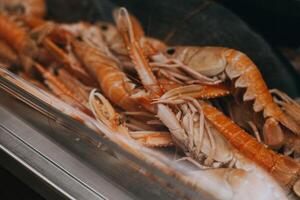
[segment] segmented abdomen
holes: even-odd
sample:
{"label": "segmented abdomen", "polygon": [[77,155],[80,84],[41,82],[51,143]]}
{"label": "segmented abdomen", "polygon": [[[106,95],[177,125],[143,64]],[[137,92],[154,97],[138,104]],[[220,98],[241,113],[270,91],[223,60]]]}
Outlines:
{"label": "segmented abdomen", "polygon": [[9,17],[5,15],[0,13],[0,38],[1,38],[7,42],[13,49],[20,53],[24,53],[26,51],[31,51],[31,41],[25,29],[17,25],[17,23],[15,22]]}
{"label": "segmented abdomen", "polygon": [[250,58],[244,54],[238,51],[231,49],[225,49],[225,54],[227,62],[226,73],[230,79],[238,78],[235,82],[235,87],[246,88],[246,91],[244,95],[244,100],[254,100],[254,104],[253,107],[255,112],[263,111],[265,117],[272,117],[294,132],[296,133],[300,133],[300,127],[292,120],[282,112],[278,105],[276,105],[262,76],[256,65],[252,62]]}
{"label": "segmented abdomen", "polygon": [[220,133],[236,148],[244,155],[258,164],[264,168],[274,176],[283,186],[288,187],[292,186],[293,184],[298,178],[300,174],[300,165],[292,159],[288,157],[277,154],[260,143],[221,112],[212,106],[206,103],[202,102],[201,103],[205,116]]}
{"label": "segmented abdomen", "polygon": [[95,49],[81,42],[74,41],[73,46],[76,53],[81,60],[91,73],[95,76],[99,83],[102,90],[107,97],[114,103],[126,110],[132,111],[140,109],[138,105],[134,100],[130,98],[130,96],[134,89],[134,86],[127,77],[117,66],[114,60],[111,59],[102,53]]}

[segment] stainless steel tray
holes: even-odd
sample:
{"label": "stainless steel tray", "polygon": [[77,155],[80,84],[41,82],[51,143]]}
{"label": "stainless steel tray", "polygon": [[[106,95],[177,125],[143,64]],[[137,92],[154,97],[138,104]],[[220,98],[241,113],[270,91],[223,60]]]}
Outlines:
{"label": "stainless steel tray", "polygon": [[[131,199],[129,194],[111,183],[101,174],[84,164],[83,160],[71,153],[66,149],[50,138],[44,135],[50,127],[39,117],[34,113],[27,109],[10,97],[5,94],[1,90],[1,103],[0,114],[1,123],[0,127],[1,159],[1,164],[7,169],[18,176],[29,185],[43,194],[46,198],[53,199],[59,197],[63,197],[71,199]],[[44,127],[43,131],[39,130],[32,126],[21,117],[16,115],[13,111],[8,109],[3,101],[8,102],[10,107],[21,109],[19,114],[32,116],[30,120],[38,120],[39,126]],[[109,163],[110,156],[105,160]],[[106,158],[104,155],[99,158]]]}
{"label": "stainless steel tray", "polygon": [[[0,133],[1,165],[20,177],[29,185],[35,189],[48,199],[60,198],[73,199],[192,199],[211,199],[194,180],[183,174],[188,171],[189,167],[180,165],[155,151],[137,146],[129,150],[127,141],[122,138],[114,138],[114,134],[101,132],[82,113],[69,109],[67,105],[39,90],[32,85],[3,69],[0,69],[0,92],[1,96],[0,103]],[[168,150],[163,154],[169,154]]]}

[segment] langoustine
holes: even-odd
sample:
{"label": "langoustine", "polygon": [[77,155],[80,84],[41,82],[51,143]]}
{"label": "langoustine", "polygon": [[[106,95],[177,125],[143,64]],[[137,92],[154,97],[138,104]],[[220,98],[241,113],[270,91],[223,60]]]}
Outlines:
{"label": "langoustine", "polygon": [[[190,101],[197,105],[197,109],[201,111],[205,117],[205,119],[211,123],[227,140],[231,144],[242,154],[246,157],[252,160],[265,169],[284,187],[288,189],[293,186],[298,186],[300,174],[300,165],[295,161],[289,157],[277,154],[273,151],[268,149],[245,131],[238,126],[221,112],[209,104],[203,101],[199,101],[193,98],[189,98],[188,94],[182,95],[179,88],[176,88],[177,92],[170,91],[163,95],[158,102],[172,104],[182,104],[188,101]],[[182,130],[181,126],[175,127],[171,120],[172,110],[164,105],[158,103],[158,115],[165,123],[173,133],[182,135]],[[299,195],[299,188],[295,187],[294,190]],[[197,89],[201,91],[201,86]],[[173,113],[173,120],[175,115]],[[184,87],[190,87],[189,85]]]}
{"label": "langoustine", "polygon": [[[282,109],[285,114],[289,116],[293,119],[294,119],[296,123],[300,125],[300,105],[297,101],[293,99],[283,92],[276,89],[272,89],[274,90],[270,90],[270,91],[273,96],[275,103],[277,103]],[[284,151],[283,149],[284,154],[292,156],[293,158],[299,162],[300,162],[300,137],[299,135],[295,135],[289,132],[286,132],[284,144],[283,143]]]}
{"label": "langoustine", "polygon": [[[164,66],[163,62],[167,67],[169,62],[174,62],[168,66],[174,67],[180,67],[196,77],[201,76],[215,80],[224,81],[230,79],[233,83],[234,88],[241,89],[245,89],[242,99],[244,101],[253,101],[253,110],[258,113],[261,112],[265,120],[263,130],[264,142],[268,145],[275,147],[282,145],[284,134],[280,124],[287,128],[297,135],[300,133],[300,126],[290,117],[284,113],[274,101],[263,79],[261,74],[255,64],[244,54],[236,50],[220,47],[171,47],[164,52],[163,56],[155,55],[156,62],[161,62]],[[205,79],[206,83],[209,79]]]}
{"label": "langoustine", "polygon": [[28,31],[23,27],[19,25],[18,24],[13,18],[1,13],[0,14],[0,37],[4,40],[15,50],[19,53],[25,54],[28,50],[28,52],[32,52],[36,50],[35,45],[33,41],[29,36]]}
{"label": "langoustine", "polygon": [[38,50],[35,41],[31,38],[30,33],[29,27],[25,26],[25,21],[30,19],[32,21],[40,21],[45,16],[46,12],[46,4],[45,0],[0,0],[0,8],[1,12],[0,17],[0,37],[12,47],[19,55],[21,60],[23,60],[23,65],[30,64],[29,58],[36,56]]}
{"label": "langoustine", "polygon": [[86,85],[94,87],[96,86],[95,81],[92,76],[88,73],[74,54],[74,51],[67,36],[71,34],[59,25],[53,22],[40,19],[36,20],[28,19],[28,18],[23,20],[30,28],[34,29],[31,32],[35,40],[35,42],[41,46],[41,51],[40,49],[38,58],[46,58],[46,62],[47,64],[47,57],[50,62],[56,62],[60,66],[66,69],[71,71],[74,76]]}
{"label": "langoustine", "polygon": [[143,130],[139,131],[133,131],[129,129],[126,122],[119,113],[115,111],[115,110],[108,100],[100,93],[95,90],[90,93],[89,104],[97,120],[102,123],[110,130],[117,133],[133,139],[145,146],[152,147],[163,147],[172,146],[173,142],[168,132]]}
{"label": "langoustine", "polygon": [[13,19],[13,17],[8,16],[2,13],[0,13],[0,38],[6,42],[13,50],[17,52],[18,56],[21,61],[22,65],[24,66],[25,70],[30,71],[30,69],[32,65],[32,58],[36,56],[38,48],[37,48],[36,44],[30,37],[27,29],[24,27],[18,24],[18,22]]}
{"label": "langoustine", "polygon": [[[158,101],[158,116],[171,131],[174,142],[184,150],[186,155],[195,160],[196,165],[203,163],[200,168],[204,169],[204,173],[200,170],[192,174],[194,176],[198,174],[197,178],[202,179],[207,177],[206,173],[211,174],[208,179],[213,179],[214,187],[207,190],[215,194],[222,193],[222,196],[217,198],[232,199],[252,199],[255,192],[255,197],[260,199],[277,199],[286,198],[284,193],[280,187],[276,186],[273,191],[269,186],[263,190],[267,193],[261,192],[258,186],[264,183],[267,184],[259,187],[264,187],[269,184],[274,184],[273,179],[262,169],[251,161],[242,156],[241,154],[245,155],[243,150],[238,150],[230,146],[231,141],[227,142],[227,137],[216,126],[216,121],[207,120],[207,112],[203,106],[203,103],[193,98],[184,95],[171,98],[171,96],[176,94],[172,90],[164,94],[170,99],[165,99],[164,95]],[[249,188],[243,188],[242,183],[245,181],[243,175],[249,178],[248,182],[255,186],[253,187],[252,194],[246,195]],[[221,183],[228,186],[216,192],[215,186]],[[236,181],[238,183],[230,187],[228,183]],[[283,176],[282,172],[280,172],[278,177]],[[205,183],[208,184],[211,180],[206,180]],[[171,109],[172,105],[177,105]],[[170,96],[169,92],[174,94]],[[265,181],[260,182],[263,178]],[[229,173],[233,173],[230,177]],[[208,186],[203,185],[204,188]],[[228,174],[228,179],[226,178]]]}
{"label": "langoustine", "polygon": [[134,91],[136,87],[127,76],[127,75],[118,68],[117,63],[102,52],[98,51],[94,48],[84,43],[79,41],[73,40],[72,45],[76,54],[99,83],[100,86],[105,95],[114,103],[125,109],[125,110],[134,111],[140,110],[141,106],[137,102],[133,100],[130,96],[135,93]]}
{"label": "langoustine", "polygon": [[[148,101],[147,102],[147,97],[142,94],[137,97],[132,97],[139,91],[134,83],[129,79],[125,73],[121,71],[119,67],[117,62],[104,52],[101,51],[97,48],[93,47],[70,36],[71,44],[77,57],[81,60],[84,65],[88,70],[95,78],[98,82],[101,89],[106,96],[114,103],[124,109],[128,111],[143,111],[141,104],[146,108],[151,110],[152,108]],[[172,145],[168,135],[160,131],[150,131],[145,130],[138,132],[131,132],[132,137],[143,142],[142,144],[155,147],[160,146],[168,146]],[[93,98],[93,101],[89,101],[91,105],[97,104],[96,97],[104,102],[104,98],[99,94],[93,93],[93,95],[89,98]],[[123,127],[122,124],[116,123],[106,125],[110,128],[115,131],[115,127]],[[109,109],[114,116],[119,116],[116,112],[111,109]],[[100,115],[100,119],[104,119],[102,115]],[[94,113],[97,114],[96,109],[95,109]],[[124,128],[120,129],[124,132]],[[109,105],[106,102],[105,105]]]}
{"label": "langoustine", "polygon": [[[85,113],[91,116],[92,116],[92,114],[88,107],[88,92],[82,84],[72,77],[66,72],[62,70],[62,72],[60,69],[58,76],[56,76],[49,70],[45,68],[38,63],[35,63],[34,66],[41,74],[45,80],[45,84],[49,87],[52,92],[61,99],[71,105]],[[71,88],[69,84],[72,83],[74,84]]]}
{"label": "langoustine", "polygon": [[[251,136],[232,122],[219,111],[210,105],[203,102],[201,105],[204,114],[220,133],[224,135],[226,139],[244,155],[252,159],[258,164],[274,174],[272,174],[284,187],[289,188],[293,185],[299,185],[294,183],[298,181],[300,170],[299,164],[289,158],[277,154],[271,150],[267,150],[264,146],[260,144]],[[123,34],[124,40],[128,47],[130,56],[135,64],[135,68],[146,90],[157,96],[164,96],[162,93],[161,87],[153,74],[146,58],[140,48],[139,44],[136,40],[130,19],[126,9],[122,8],[119,12],[119,17],[117,23],[120,30]],[[176,116],[171,117],[173,112],[159,103],[157,107],[159,117],[168,127],[173,136],[177,134],[178,135],[182,129],[173,126],[173,122],[169,121],[172,119],[176,120]],[[244,142],[248,142],[256,147],[260,152],[264,154],[257,157],[253,154],[257,149],[251,148],[251,145],[244,149]],[[183,140],[183,148],[187,148],[187,138],[182,138],[182,134],[179,141]],[[232,135],[236,136],[234,138],[242,137],[241,141],[233,140]],[[270,156],[272,160],[263,160],[264,156]],[[222,122],[226,122],[226,125],[232,126],[229,130],[227,126],[223,126]],[[293,188],[298,194],[299,192],[299,188]],[[263,87],[265,86],[263,81],[260,86]],[[237,75],[230,74],[232,78]],[[215,117],[221,117],[221,119],[215,119]],[[289,170],[289,172],[285,172],[285,170]],[[261,74],[255,74],[258,76]]]}
{"label": "langoustine", "polygon": [[[128,56],[128,52],[125,44],[119,29],[114,25],[112,23],[104,22],[99,22],[96,24],[100,27],[103,37],[104,41],[105,41],[110,49],[115,53],[119,55]],[[162,50],[166,49],[166,45],[164,43],[157,39],[151,37],[145,36],[145,34],[142,26],[140,23],[133,15],[129,14],[129,17],[134,26],[132,26],[135,36],[143,49],[145,55],[148,56],[155,54],[158,50]],[[118,21],[118,10],[113,10],[113,14],[115,21]]]}

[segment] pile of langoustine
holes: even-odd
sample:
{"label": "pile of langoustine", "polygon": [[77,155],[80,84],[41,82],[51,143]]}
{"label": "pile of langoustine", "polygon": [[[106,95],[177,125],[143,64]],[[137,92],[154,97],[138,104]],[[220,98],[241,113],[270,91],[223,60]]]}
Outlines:
{"label": "pile of langoustine", "polygon": [[43,0],[11,1],[0,0],[0,65],[11,70],[38,87],[52,94],[81,111],[98,119],[109,128],[148,147],[162,148],[174,145],[182,150],[190,160],[202,169],[215,168],[238,168],[244,157],[270,173],[286,191],[300,195],[300,155],[300,106],[283,92],[268,89],[256,65],[244,54],[236,50],[222,47],[213,47],[181,46],[169,47],[159,40],[146,36],[138,20],[123,7],[113,13],[116,25],[104,22],[91,23],[83,22],[64,24],[44,19],[46,8]]}

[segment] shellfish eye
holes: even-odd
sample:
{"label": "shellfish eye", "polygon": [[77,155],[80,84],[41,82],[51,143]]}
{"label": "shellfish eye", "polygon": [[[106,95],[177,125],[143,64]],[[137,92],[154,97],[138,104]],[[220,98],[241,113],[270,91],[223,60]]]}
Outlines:
{"label": "shellfish eye", "polygon": [[108,26],[104,24],[100,26],[101,30],[105,31],[108,30]]}
{"label": "shellfish eye", "polygon": [[167,54],[172,55],[174,54],[176,50],[174,49],[176,48],[168,48],[166,51]]}
{"label": "shellfish eye", "polygon": [[81,36],[76,36],[76,38],[75,36],[76,40],[81,41],[82,41],[82,40]]}

